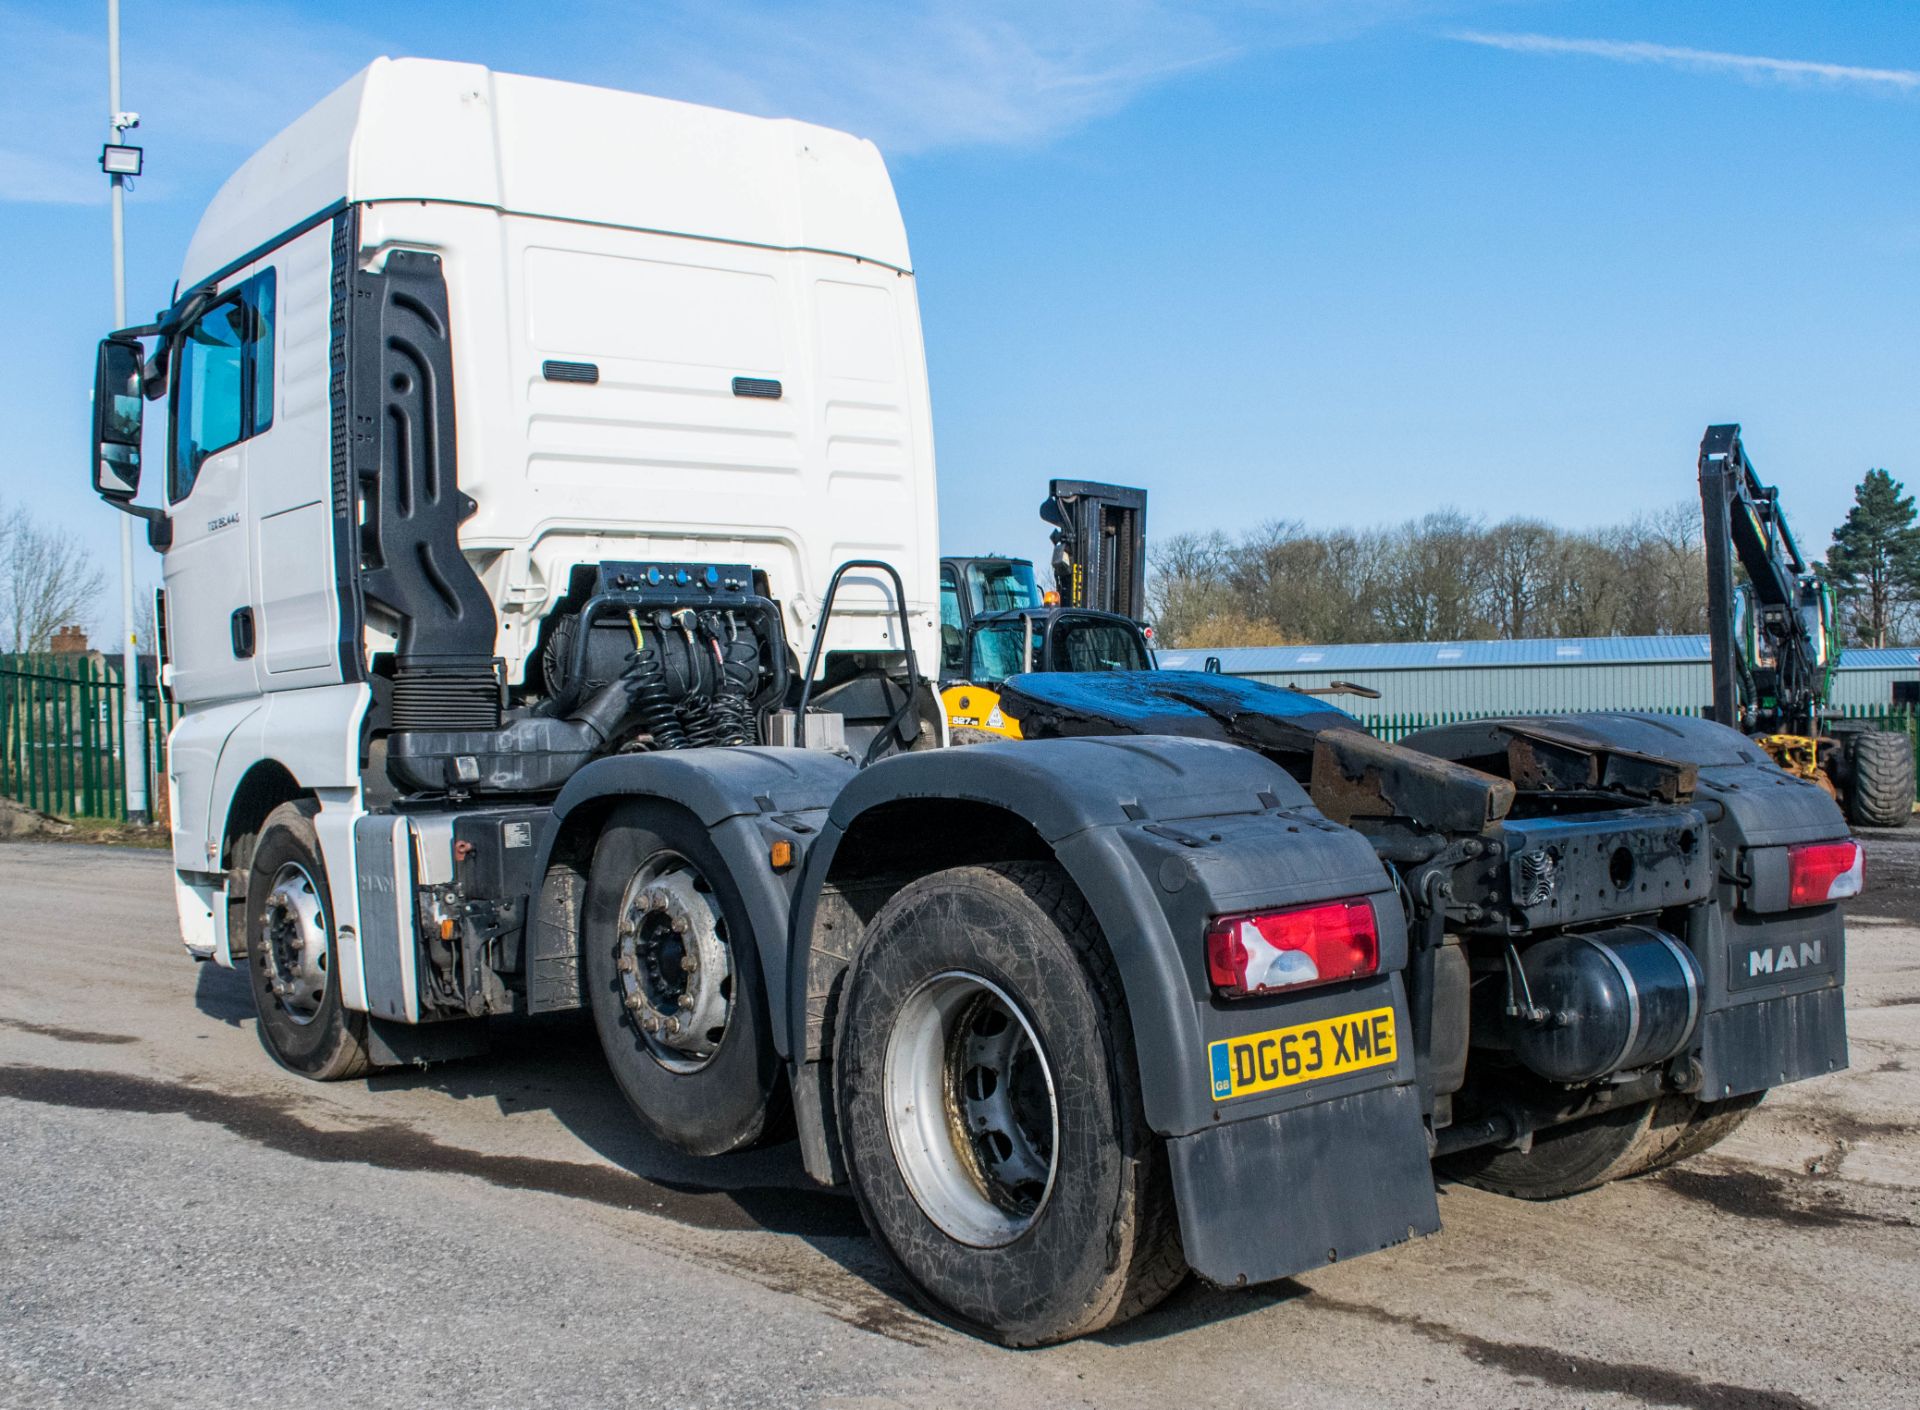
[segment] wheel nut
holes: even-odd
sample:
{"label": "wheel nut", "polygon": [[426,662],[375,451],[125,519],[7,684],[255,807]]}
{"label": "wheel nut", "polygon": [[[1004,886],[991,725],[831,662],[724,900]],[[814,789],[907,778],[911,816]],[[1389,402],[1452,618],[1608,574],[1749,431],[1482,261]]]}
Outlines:
{"label": "wheel nut", "polygon": [[683,972],[689,975],[697,973],[699,969],[699,960],[696,954],[690,953],[684,956],[682,963]]}

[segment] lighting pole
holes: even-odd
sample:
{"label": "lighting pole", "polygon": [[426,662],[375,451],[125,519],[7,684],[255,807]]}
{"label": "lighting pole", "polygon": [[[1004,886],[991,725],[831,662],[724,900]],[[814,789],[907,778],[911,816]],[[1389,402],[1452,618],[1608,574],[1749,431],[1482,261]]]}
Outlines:
{"label": "lighting pole", "polygon": [[[123,769],[129,822],[142,823],[149,821],[144,705],[139,688],[134,598],[134,548],[132,516],[120,515],[123,703]],[[119,170],[109,170],[115,329],[128,326],[124,266],[124,174]],[[124,133],[138,125],[138,116],[121,109],[119,0],[108,0],[108,38],[110,145],[121,146]],[[103,170],[109,165],[103,156]]]}

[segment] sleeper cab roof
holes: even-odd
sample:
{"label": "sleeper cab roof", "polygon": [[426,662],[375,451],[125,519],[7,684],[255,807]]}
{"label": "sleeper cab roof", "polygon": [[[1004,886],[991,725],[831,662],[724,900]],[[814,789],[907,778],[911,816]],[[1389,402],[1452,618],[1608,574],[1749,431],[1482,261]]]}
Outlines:
{"label": "sleeper cab roof", "polygon": [[782,249],[813,250],[854,257],[905,271],[911,268],[905,233],[885,165],[871,141],[789,119],[770,119],[598,87],[494,72],[477,65],[381,57],[319,102],[248,159],[219,190],[196,228],[180,274],[183,292],[320,213],[346,203],[394,200],[452,202],[508,212]]}

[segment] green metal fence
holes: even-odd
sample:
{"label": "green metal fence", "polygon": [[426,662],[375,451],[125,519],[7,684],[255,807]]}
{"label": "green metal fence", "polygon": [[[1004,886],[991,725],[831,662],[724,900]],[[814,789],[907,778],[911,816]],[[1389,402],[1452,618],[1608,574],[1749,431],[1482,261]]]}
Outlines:
{"label": "green metal fence", "polygon": [[[126,694],[117,664],[90,655],[0,655],[0,795],[59,816],[119,820],[127,817],[122,725]],[[150,798],[157,809],[164,798],[166,736],[178,713],[149,687],[144,694]]]}

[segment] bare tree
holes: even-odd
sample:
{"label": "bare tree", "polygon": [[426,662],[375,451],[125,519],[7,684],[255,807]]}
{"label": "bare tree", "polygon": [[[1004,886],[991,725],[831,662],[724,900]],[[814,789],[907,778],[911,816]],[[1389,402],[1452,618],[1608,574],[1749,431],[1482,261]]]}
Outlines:
{"label": "bare tree", "polygon": [[1598,530],[1574,531],[1519,517],[1492,526],[1450,510],[1391,527],[1316,531],[1294,521],[1269,522],[1235,540],[1221,533],[1179,535],[1154,547],[1152,600],[1162,641],[1200,647],[1275,642],[1394,641],[1680,633],[1705,630],[1704,547],[1697,508],[1683,504]]}
{"label": "bare tree", "polygon": [[0,506],[0,649],[10,653],[46,651],[57,629],[85,619],[104,587],[106,579],[83,545],[72,537],[38,524],[24,508]]}

